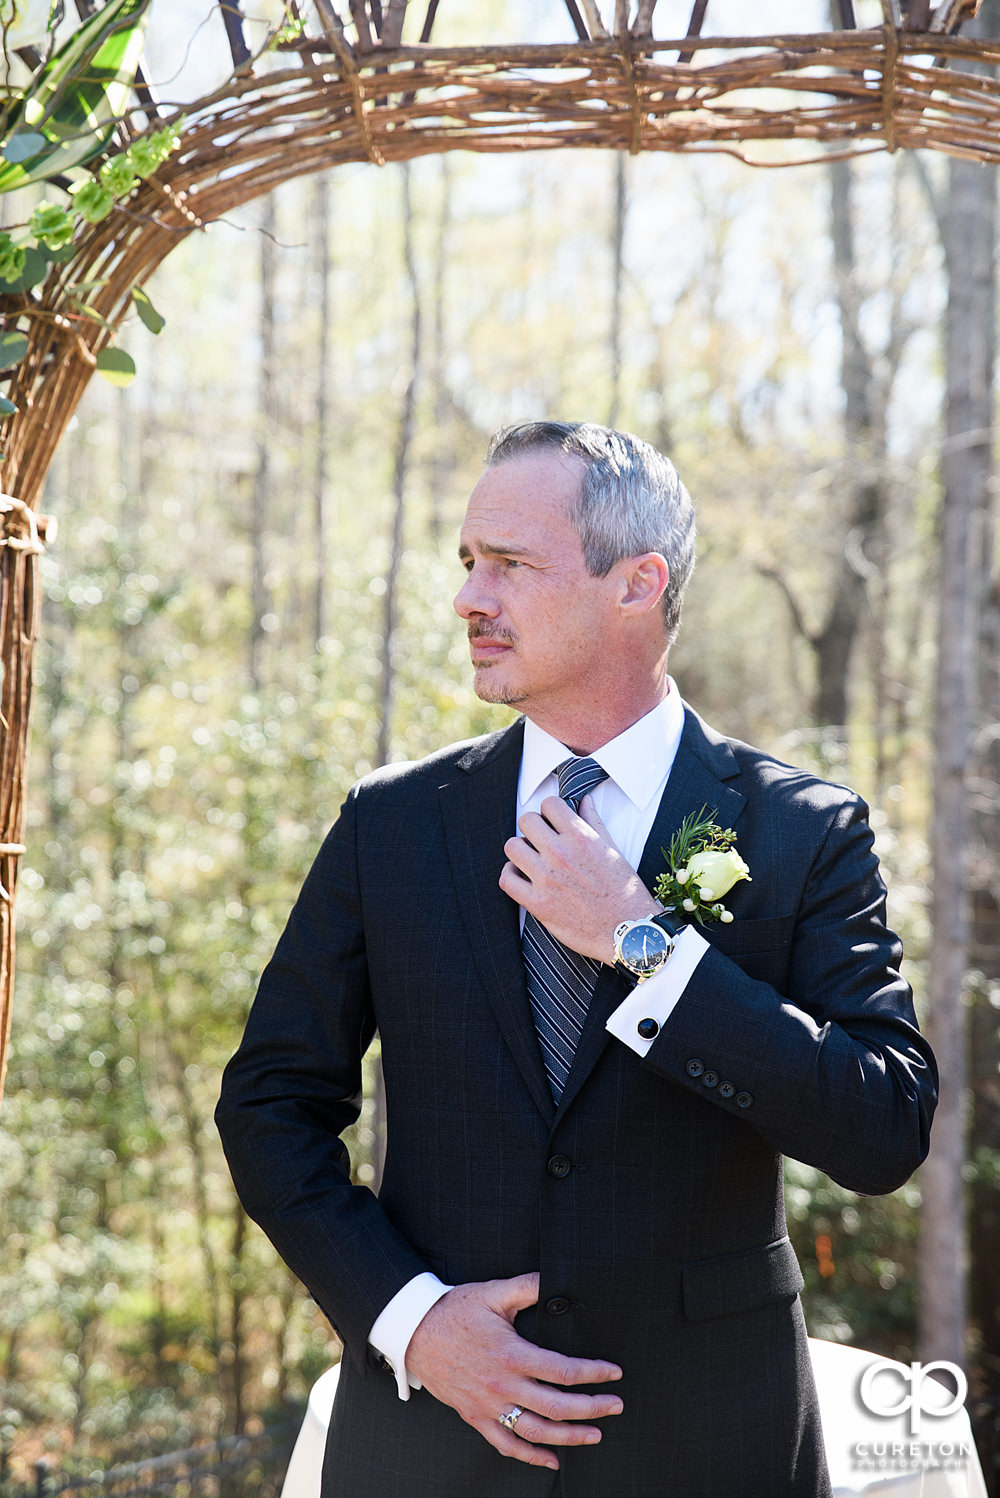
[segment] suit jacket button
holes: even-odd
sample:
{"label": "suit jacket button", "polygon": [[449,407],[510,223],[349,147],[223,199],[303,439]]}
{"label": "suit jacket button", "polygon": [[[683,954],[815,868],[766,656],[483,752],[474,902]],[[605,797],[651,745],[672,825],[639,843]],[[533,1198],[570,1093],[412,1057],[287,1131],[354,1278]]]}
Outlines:
{"label": "suit jacket button", "polygon": [[752,1095],[746,1091],[741,1091],[736,1094],[735,1101],[736,1105],[741,1108],[748,1108],[753,1102]]}
{"label": "suit jacket button", "polygon": [[719,1082],[719,1096],[728,1100],[734,1096],[736,1090],[734,1084],[727,1080]]}
{"label": "suit jacket button", "polygon": [[655,1038],[659,1032],[659,1024],[655,1019],[648,1017],[640,1020],[637,1026],[638,1035],[645,1040],[651,1040]]}
{"label": "suit jacket button", "polygon": [[702,1085],[708,1088],[714,1088],[719,1083],[719,1074],[713,1070],[705,1070],[701,1078]]}
{"label": "suit jacket button", "polygon": [[701,1076],[705,1069],[702,1061],[693,1057],[686,1064],[686,1071],[689,1076],[696,1079]]}
{"label": "suit jacket button", "polygon": [[546,1168],[550,1176],[559,1179],[566,1177],[572,1169],[572,1162],[566,1155],[556,1154],[548,1160]]}
{"label": "suit jacket button", "polygon": [[566,1313],[570,1308],[570,1302],[567,1297],[557,1295],[549,1298],[546,1303],[545,1308],[548,1313],[552,1315],[561,1315]]}

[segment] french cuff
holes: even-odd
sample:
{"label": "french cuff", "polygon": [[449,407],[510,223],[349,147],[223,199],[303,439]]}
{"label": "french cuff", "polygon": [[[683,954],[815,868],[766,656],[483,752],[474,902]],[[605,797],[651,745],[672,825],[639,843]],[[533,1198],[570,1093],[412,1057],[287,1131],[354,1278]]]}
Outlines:
{"label": "french cuff", "polygon": [[436,1302],[453,1287],[444,1283],[432,1272],[426,1271],[414,1277],[388,1302],[372,1326],[368,1338],[370,1345],[386,1359],[395,1374],[399,1398],[405,1401],[409,1400],[411,1388],[420,1389],[423,1384],[406,1370],[405,1357],[412,1335],[423,1318]]}
{"label": "french cuff", "polygon": [[709,945],[703,936],[691,926],[687,926],[678,935],[671,955],[660,971],[648,979],[636,985],[625,1001],[614,1010],[606,1023],[606,1030],[641,1056],[645,1056],[680,998]]}

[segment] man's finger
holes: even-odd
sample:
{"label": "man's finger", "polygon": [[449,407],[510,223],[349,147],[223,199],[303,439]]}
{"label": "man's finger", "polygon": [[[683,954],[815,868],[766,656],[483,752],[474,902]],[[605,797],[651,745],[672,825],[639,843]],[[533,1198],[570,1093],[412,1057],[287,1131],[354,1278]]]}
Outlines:
{"label": "man's finger", "polygon": [[541,867],[541,859],[539,853],[525,838],[510,837],[504,845],[504,851],[510,861],[521,872],[530,877],[531,870],[538,871]]}
{"label": "man's finger", "polygon": [[522,905],[528,908],[530,897],[534,887],[530,879],[509,860],[503,867],[498,883],[502,891]]}
{"label": "man's finger", "polygon": [[559,1469],[558,1457],[551,1449],[531,1444],[505,1429],[497,1421],[495,1430],[488,1426],[474,1426],[479,1432],[501,1455],[515,1459],[528,1464],[548,1468],[555,1471]]}
{"label": "man's finger", "polygon": [[[527,811],[518,820],[518,828],[522,836],[521,840],[537,849],[554,844],[560,831],[565,832],[572,824],[565,820],[561,829],[555,827],[551,821],[539,812]],[[563,803],[559,803],[570,819],[576,815]]]}
{"label": "man's finger", "polygon": [[532,1465],[543,1466],[557,1471],[559,1467],[559,1459],[551,1445],[535,1445],[534,1441],[539,1440],[562,1446],[595,1445],[601,1440],[601,1432],[593,1427],[565,1425],[561,1426],[541,1421],[532,1421],[529,1412],[525,1412],[516,1425],[518,1434],[505,1430],[497,1421],[495,1432],[491,1429],[480,1430],[482,1435],[502,1454]]}
{"label": "man's finger", "polygon": [[[616,1381],[622,1377],[622,1369],[617,1365],[608,1361],[572,1357],[540,1347],[536,1344],[524,1341],[523,1347],[519,1348],[520,1357],[517,1371],[527,1377],[560,1388],[572,1388],[578,1385],[602,1384]],[[585,1408],[582,1413],[570,1414],[567,1407],[561,1406],[560,1418],[574,1418],[589,1417]],[[616,1401],[617,1396],[572,1396],[576,1399],[606,1401],[609,1397]],[[595,1407],[588,1413],[596,1419],[598,1412]]]}
{"label": "man's finger", "polygon": [[[557,796],[548,796],[541,802],[540,811],[541,819],[557,832],[565,832],[571,830],[575,823],[577,814],[569,804]],[[533,813],[526,813],[522,821]]]}

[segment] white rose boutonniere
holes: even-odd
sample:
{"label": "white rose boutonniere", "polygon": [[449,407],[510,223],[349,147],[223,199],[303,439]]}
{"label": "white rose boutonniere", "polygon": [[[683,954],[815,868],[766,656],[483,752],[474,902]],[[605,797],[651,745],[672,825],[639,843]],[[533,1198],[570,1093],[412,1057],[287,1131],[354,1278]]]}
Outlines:
{"label": "white rose boutonniere", "polygon": [[749,866],[735,849],[735,832],[721,828],[703,806],[700,812],[691,814],[672,838],[669,850],[663,850],[669,870],[657,878],[653,893],[668,908],[693,917],[701,926],[716,920],[729,924],[734,918],[720,901],[739,881],[750,880]]}

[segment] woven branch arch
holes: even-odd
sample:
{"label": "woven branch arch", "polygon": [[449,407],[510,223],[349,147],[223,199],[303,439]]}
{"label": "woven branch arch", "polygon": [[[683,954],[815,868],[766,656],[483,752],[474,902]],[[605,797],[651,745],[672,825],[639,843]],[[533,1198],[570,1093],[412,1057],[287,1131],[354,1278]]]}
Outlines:
{"label": "woven branch arch", "polygon": [[[728,152],[761,167],[882,150],[926,148],[1000,162],[1000,40],[959,33],[979,0],[879,0],[877,24],[859,29],[853,0],[838,0],[839,30],[735,37],[706,35],[711,0],[695,0],[684,37],[655,37],[656,0],[548,0],[567,28],[565,43],[439,46],[430,41],[440,0],[429,0],[417,43],[403,44],[408,0],[351,0],[349,23],[329,0],[286,0],[291,36],[254,58],[238,0],[217,0],[233,71],[216,91],[182,108],[160,106],[140,69],[133,113],[120,127],[128,138],[172,120],[184,120],[181,149],[124,205],[75,240],[75,253],[33,293],[0,299],[0,316],[29,336],[28,353],[11,378],[8,394],[20,411],[5,423],[0,489],[15,499],[0,499],[0,648],[4,671],[0,710],[0,1090],[9,1031],[13,962],[13,904],[23,832],[23,789],[33,646],[38,624],[37,560],[45,530],[33,513],[55,450],[95,369],[96,358],[131,307],[131,289],[144,283],[181,240],[287,180],[349,162],[394,163],[454,149],[490,153],[574,147],[629,151]],[[102,281],[90,303],[105,325],[73,314],[69,293],[72,283]],[[94,0],[76,0],[81,16],[95,9]]]}

